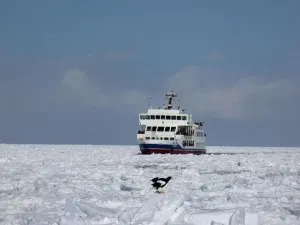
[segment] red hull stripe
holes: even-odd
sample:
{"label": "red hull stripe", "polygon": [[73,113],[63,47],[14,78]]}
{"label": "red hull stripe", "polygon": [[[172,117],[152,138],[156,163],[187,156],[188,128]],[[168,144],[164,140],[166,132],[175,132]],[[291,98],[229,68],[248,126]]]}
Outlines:
{"label": "red hull stripe", "polygon": [[154,148],[156,149],[142,149],[141,152],[143,154],[194,154],[198,155],[202,154],[206,154],[206,151],[204,150],[184,150],[176,149],[172,150],[160,149]]}

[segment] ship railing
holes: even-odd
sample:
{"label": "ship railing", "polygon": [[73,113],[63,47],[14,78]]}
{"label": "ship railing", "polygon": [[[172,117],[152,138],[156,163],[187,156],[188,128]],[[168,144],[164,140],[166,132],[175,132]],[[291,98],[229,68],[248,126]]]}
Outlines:
{"label": "ship railing", "polygon": [[201,128],[204,124],[204,122],[198,121],[200,122],[195,122],[195,124],[200,126]]}

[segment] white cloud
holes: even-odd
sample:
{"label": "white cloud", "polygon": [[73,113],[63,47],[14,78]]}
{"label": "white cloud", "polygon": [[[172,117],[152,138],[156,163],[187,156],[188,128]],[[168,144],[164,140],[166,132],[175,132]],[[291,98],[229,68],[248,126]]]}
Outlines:
{"label": "white cloud", "polygon": [[133,105],[137,105],[142,104],[145,98],[146,95],[147,97],[147,94],[143,92],[135,90],[127,90],[122,93],[118,93],[116,97],[117,99],[118,97],[118,101],[121,105],[123,103]]}
{"label": "white cloud", "polygon": [[96,107],[107,107],[110,103],[110,99],[104,94],[100,91],[102,89],[97,84],[90,81],[86,73],[76,68],[70,68],[63,74],[62,83],[62,84],[66,86],[79,98],[83,101],[88,104],[90,104]]}
{"label": "white cloud", "polygon": [[[235,81],[228,79],[226,74],[221,75],[213,70],[206,70],[196,66],[186,66],[179,72],[169,77],[164,88],[160,94],[154,93],[149,94],[138,90],[133,90],[103,89],[95,80],[91,81],[85,72],[75,68],[67,70],[63,77],[63,84],[70,88],[73,94],[86,103],[99,108],[107,107],[126,111],[137,112],[147,108],[147,101],[145,97],[150,95],[154,99],[164,100],[164,93],[169,90],[172,89],[178,93],[182,107],[191,112],[200,116],[209,116],[217,118],[249,120],[254,119],[270,119],[294,116],[300,113],[300,108],[297,103],[300,98],[300,93],[295,82],[288,79],[277,79],[270,81],[265,81],[262,77],[250,76],[241,78]],[[110,83],[110,88],[114,85]],[[156,102],[152,102],[154,106]]]}
{"label": "white cloud", "polygon": [[221,77],[213,71],[206,71],[201,68],[193,66],[187,66],[181,71],[170,77],[167,83],[167,87],[176,90],[181,94],[181,102],[185,105],[187,109],[195,111],[203,116],[211,116],[230,119],[264,119],[290,115],[299,111],[296,99],[300,97],[300,94],[295,83],[287,79],[279,79],[267,82],[261,77],[250,76],[242,78],[234,83],[227,80],[226,77]]}
{"label": "white cloud", "polygon": [[[144,97],[148,95],[140,91],[134,90],[119,90],[112,88],[110,92],[109,89],[103,89],[95,80],[91,80],[86,73],[76,68],[70,68],[63,74],[62,83],[63,85],[68,87],[71,92],[78,98],[85,103],[99,108],[117,108],[123,107],[124,110],[129,111],[135,110],[144,103]],[[111,88],[114,84],[110,84]]]}

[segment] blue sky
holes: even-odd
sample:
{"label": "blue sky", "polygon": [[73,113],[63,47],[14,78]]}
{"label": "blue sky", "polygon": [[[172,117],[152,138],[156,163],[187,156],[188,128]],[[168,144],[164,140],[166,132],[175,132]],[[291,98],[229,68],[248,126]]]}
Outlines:
{"label": "blue sky", "polygon": [[154,106],[163,103],[165,92],[171,88],[178,92],[182,106],[193,113],[195,119],[202,119],[206,121],[208,145],[300,146],[299,130],[300,98],[299,84],[300,56],[299,1],[203,1],[41,1],[25,1],[1,0],[0,8],[0,141],[7,143],[97,144],[136,144],[136,133],[138,126],[138,113],[147,110],[147,102],[144,96],[152,96]]}

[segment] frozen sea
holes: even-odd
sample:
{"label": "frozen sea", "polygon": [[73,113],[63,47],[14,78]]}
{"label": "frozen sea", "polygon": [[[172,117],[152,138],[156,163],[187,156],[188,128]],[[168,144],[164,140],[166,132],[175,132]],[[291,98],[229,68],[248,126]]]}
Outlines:
{"label": "frozen sea", "polygon": [[[80,225],[109,224],[132,225],[145,224],[161,225],[166,224],[181,225],[286,225],[300,225],[300,148],[230,147],[208,147],[208,152],[225,154],[191,155],[139,155],[138,146],[47,145],[14,145],[0,144],[0,225],[10,225],[14,224],[27,225]],[[171,176],[173,177],[166,187],[164,193],[158,194],[152,189],[150,180],[156,176],[163,177]]]}

